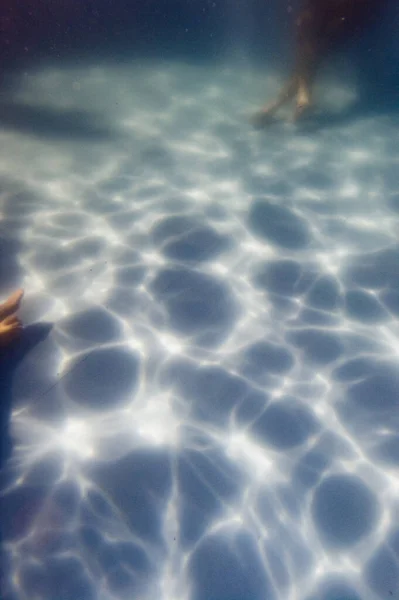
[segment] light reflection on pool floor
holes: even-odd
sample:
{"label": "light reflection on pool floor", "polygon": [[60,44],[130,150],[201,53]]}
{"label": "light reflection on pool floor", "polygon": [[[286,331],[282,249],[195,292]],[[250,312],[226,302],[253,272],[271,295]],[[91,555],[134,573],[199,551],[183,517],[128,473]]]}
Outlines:
{"label": "light reflection on pool floor", "polygon": [[[135,63],[60,70],[48,67],[20,78],[0,112],[1,146],[7,149],[0,161],[2,256],[0,270],[9,288],[18,282],[27,290],[22,315],[33,341],[11,375],[3,370],[2,390],[12,403],[11,432],[15,447],[2,475],[2,516],[5,560],[4,595],[10,599],[99,600],[361,600],[399,596],[399,546],[398,511],[399,196],[397,192],[398,131],[397,115],[361,116],[343,124],[303,129],[280,123],[261,133],[250,130],[245,117],[274,79],[224,65],[208,68],[178,64]],[[354,98],[354,90],[338,89],[330,98],[345,104]],[[34,341],[34,323],[53,322],[53,328]]]}

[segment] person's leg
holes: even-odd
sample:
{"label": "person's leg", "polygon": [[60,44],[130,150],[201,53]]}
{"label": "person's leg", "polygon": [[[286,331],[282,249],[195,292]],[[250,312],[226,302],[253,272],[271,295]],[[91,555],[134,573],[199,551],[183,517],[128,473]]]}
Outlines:
{"label": "person's leg", "polygon": [[296,96],[296,106],[294,116],[294,120],[301,116],[306,109],[311,106],[311,89],[315,72],[323,52],[324,42],[325,14],[318,3],[322,0],[309,0],[303,2],[303,7],[295,23],[296,48],[295,53],[295,64],[292,77],[287,84],[281,91],[276,100],[266,106],[255,116],[254,123],[258,125],[266,124],[269,117],[273,116],[282,106]]}
{"label": "person's leg", "polygon": [[22,324],[16,316],[15,314],[19,307],[23,296],[23,290],[20,289],[13,293],[4,303],[0,304],[0,347],[6,346],[18,337],[22,329]]}
{"label": "person's leg", "polygon": [[264,106],[255,116],[253,120],[255,125],[260,126],[267,124],[268,120],[284,105],[292,100],[295,95],[296,105],[294,115],[294,121],[298,118],[311,106],[312,100],[311,92],[314,76],[318,62],[320,53],[315,43],[306,42],[306,44],[301,44],[297,50],[296,64],[293,75],[288,82],[282,89],[277,98],[272,102]]}
{"label": "person's leg", "polygon": [[0,322],[0,348],[6,346],[18,337],[22,329],[22,325],[16,315],[10,315]]}
{"label": "person's leg", "polygon": [[297,59],[296,71],[298,84],[296,92],[296,103],[294,115],[294,120],[300,117],[305,111],[311,107],[312,101],[312,87],[317,66],[322,52],[321,45],[312,40],[307,40],[299,45]]}
{"label": "person's leg", "polygon": [[23,297],[24,292],[21,288],[8,297],[8,299],[4,303],[0,304],[0,321],[13,314],[17,311],[19,307]]}

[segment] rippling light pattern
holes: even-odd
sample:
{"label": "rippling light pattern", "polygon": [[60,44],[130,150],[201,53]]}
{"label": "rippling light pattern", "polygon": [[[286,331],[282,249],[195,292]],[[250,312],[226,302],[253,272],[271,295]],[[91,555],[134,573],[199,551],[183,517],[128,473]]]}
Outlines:
{"label": "rippling light pattern", "polygon": [[[277,85],[272,76],[231,65],[201,66],[137,62],[129,64],[57,68],[49,66],[19,77],[0,111],[2,229],[26,293],[22,315],[26,323],[53,322],[51,333],[28,352],[13,371],[11,429],[14,449],[2,475],[1,516],[3,525],[4,597],[15,600],[376,600],[399,597],[399,369],[399,266],[398,123],[396,115],[362,116],[308,129],[281,123],[262,133],[251,130],[246,117]],[[355,88],[325,88],[325,103],[335,115],[357,97]]]}

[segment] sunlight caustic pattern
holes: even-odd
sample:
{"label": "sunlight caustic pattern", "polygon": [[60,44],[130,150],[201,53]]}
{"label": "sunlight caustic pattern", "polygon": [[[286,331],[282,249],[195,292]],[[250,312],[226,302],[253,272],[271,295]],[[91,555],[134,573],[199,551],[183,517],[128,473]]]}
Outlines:
{"label": "sunlight caustic pattern", "polygon": [[[2,109],[0,143],[6,150],[0,161],[2,215],[1,230],[15,250],[15,264],[27,293],[22,316],[26,323],[53,322],[52,333],[25,356],[13,375],[11,429],[15,448],[2,477],[1,512],[4,532],[5,596],[10,599],[95,600],[354,600],[399,597],[398,462],[399,259],[398,128],[394,116],[353,119],[352,123],[304,131],[282,123],[261,134],[250,129],[245,118],[269,84],[266,76],[232,65],[205,67],[137,62],[129,65],[83,66],[79,69],[43,68],[18,79]],[[341,103],[352,101],[356,91],[345,88],[334,96]]]}

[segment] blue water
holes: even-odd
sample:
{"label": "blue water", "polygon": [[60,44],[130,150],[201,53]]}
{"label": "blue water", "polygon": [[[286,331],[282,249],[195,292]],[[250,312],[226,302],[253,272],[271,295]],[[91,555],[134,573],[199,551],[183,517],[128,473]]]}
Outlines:
{"label": "blue water", "polygon": [[253,111],[274,94],[286,75],[289,56],[287,13],[273,3],[170,2],[166,4],[115,2],[6,5],[15,23],[1,39],[3,66],[0,108],[0,288],[3,298],[18,286],[26,289],[20,316],[26,326],[21,339],[0,356],[2,471],[1,475],[2,597],[13,600],[379,600],[399,597],[399,243],[399,122],[397,108],[397,11],[388,6],[382,24],[327,64],[317,80],[314,116],[299,126],[282,119],[264,131],[253,131],[248,121]]}

